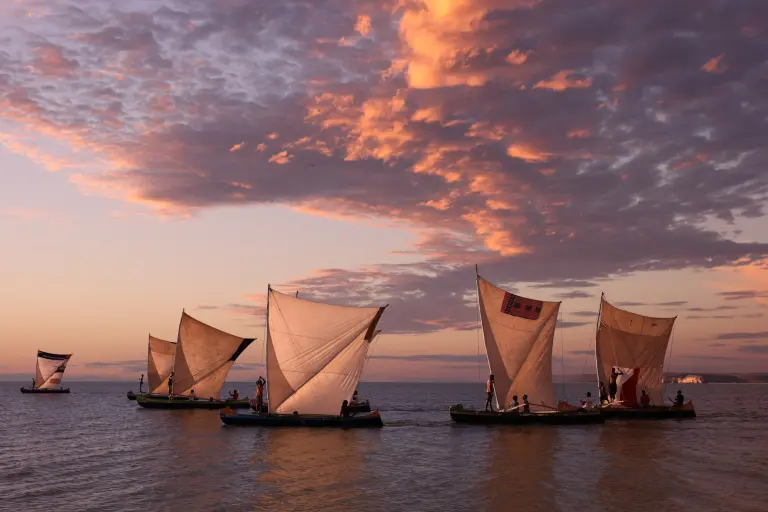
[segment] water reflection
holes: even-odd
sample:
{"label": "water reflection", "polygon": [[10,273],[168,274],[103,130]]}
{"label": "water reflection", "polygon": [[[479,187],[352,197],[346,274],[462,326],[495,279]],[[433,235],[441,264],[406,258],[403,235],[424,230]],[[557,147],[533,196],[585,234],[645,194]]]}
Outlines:
{"label": "water reflection", "polygon": [[[367,478],[364,456],[367,444],[363,432],[354,430],[322,429],[285,429],[267,430],[264,441],[264,471],[258,478],[259,483],[268,487],[258,500],[258,508],[277,511],[302,509],[323,510],[340,510],[360,499],[360,490]],[[366,508],[376,509],[375,504],[366,499]]]}
{"label": "water reflection", "polygon": [[553,469],[554,463],[553,455],[560,445],[559,429],[545,426],[537,428],[494,428],[489,447],[490,451],[489,478],[487,485],[487,511],[511,510],[522,511],[533,510],[560,511],[555,501],[556,488]]}
{"label": "water reflection", "polygon": [[[666,422],[612,422],[609,428],[603,428],[597,441],[597,447],[607,458],[597,480],[596,500],[600,510],[615,510],[626,507],[639,512],[665,510],[671,507],[677,485],[677,477],[673,472],[665,471],[674,458],[674,446],[667,441],[666,430],[670,425]],[[679,504],[683,509],[686,505],[681,501]]]}

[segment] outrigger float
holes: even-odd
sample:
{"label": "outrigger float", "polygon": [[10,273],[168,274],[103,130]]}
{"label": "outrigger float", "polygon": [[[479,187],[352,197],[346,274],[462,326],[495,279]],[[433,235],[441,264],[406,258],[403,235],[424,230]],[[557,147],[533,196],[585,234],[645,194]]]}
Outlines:
{"label": "outrigger float", "polygon": [[364,307],[338,306],[301,299],[296,296],[279,293],[268,286],[266,333],[266,372],[267,391],[266,412],[260,411],[239,414],[226,408],[218,413],[223,424],[229,426],[280,427],[326,427],[349,428],[382,427],[384,422],[377,410],[366,414],[356,414],[348,404],[360,379],[371,343],[379,333],[375,328],[386,307]]}
{"label": "outrigger float", "polygon": [[61,383],[65,369],[72,354],[55,354],[38,350],[36,368],[36,374],[33,388],[21,387],[20,389],[21,393],[28,394],[66,394],[70,393],[69,388],[55,387]]}
{"label": "outrigger float", "polygon": [[[665,405],[663,380],[664,364],[676,317],[661,318],[645,316],[618,308],[609,303],[602,295],[596,333],[595,355],[597,364],[598,382],[610,389],[611,379],[615,379],[616,389],[614,401],[601,404],[601,413],[606,419],[639,420],[651,420],[695,418],[696,414],[692,401],[672,406]],[[638,400],[643,390],[648,395],[650,404],[644,407]]]}
{"label": "outrigger float", "polygon": [[[178,338],[173,359],[172,371],[164,377],[164,371],[154,376],[152,370],[152,364],[148,365],[151,385],[162,377],[161,383],[154,389],[162,388],[163,382],[167,387],[169,378],[173,377],[170,396],[136,395],[136,403],[142,407],[153,409],[221,409],[225,407],[238,408],[250,408],[249,399],[231,400],[221,400],[220,396],[227,374],[238,357],[255,339],[242,338],[226,333],[199,321],[183,312],[179,327]],[[150,360],[152,360],[152,339],[150,339]]]}
{"label": "outrigger float", "polygon": [[[532,425],[572,425],[602,423],[604,419],[599,409],[577,409],[562,402],[556,406],[555,392],[552,382],[552,350],[560,302],[549,302],[525,298],[505,291],[476,274],[481,324],[489,365],[494,378],[495,398],[498,411],[478,411],[464,408],[461,404],[454,405],[449,411],[452,420],[460,423],[481,424]],[[514,405],[515,398],[522,404],[524,395],[529,399],[529,411],[523,411],[524,405]]]}

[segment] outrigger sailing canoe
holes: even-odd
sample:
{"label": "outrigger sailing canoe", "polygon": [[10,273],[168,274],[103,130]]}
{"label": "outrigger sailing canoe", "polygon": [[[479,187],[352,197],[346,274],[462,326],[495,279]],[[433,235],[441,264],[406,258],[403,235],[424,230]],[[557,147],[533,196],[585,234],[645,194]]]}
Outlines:
{"label": "outrigger sailing canoe", "polygon": [[[598,379],[608,390],[612,368],[616,368],[621,372],[618,376],[616,396],[614,402],[602,405],[601,410],[606,419],[671,419],[692,418],[697,416],[691,400],[680,406],[664,406],[663,382],[664,362],[676,317],[658,318],[641,315],[617,308],[608,302],[602,295],[596,337],[595,354],[596,358]],[[642,389],[650,396],[651,405],[644,407],[638,402]]]}
{"label": "outrigger sailing canoe", "polygon": [[[241,338],[224,332],[201,322],[183,312],[180,324],[173,366],[172,396],[163,398],[151,396],[137,396],[136,401],[141,407],[159,409],[218,409],[228,406],[249,407],[248,398],[236,401],[220,400],[220,394],[227,374],[238,357],[255,339]],[[163,380],[167,387],[168,375]],[[155,389],[162,389],[162,383]],[[163,375],[158,372],[158,378]],[[150,379],[154,378],[150,372]]]}
{"label": "outrigger sailing canoe", "polygon": [[[495,378],[496,402],[501,411],[492,412],[469,410],[459,404],[450,408],[451,417],[455,422],[481,424],[574,424],[597,423],[604,421],[598,409],[558,409],[552,379],[552,350],[560,303],[530,299],[515,295],[496,286],[477,275],[477,285],[483,333],[490,369]],[[511,408],[515,394],[521,404],[523,395],[528,395],[531,412],[522,412],[519,407]]]}
{"label": "outrigger sailing canoe", "polygon": [[52,394],[55,393],[70,393],[69,388],[55,387],[60,384],[65,370],[69,360],[73,354],[55,354],[38,350],[37,356],[36,373],[34,387],[30,388],[22,387],[20,391],[27,394],[36,393]]}
{"label": "outrigger sailing canoe", "polygon": [[[164,393],[167,399],[168,383],[168,379],[173,370],[177,343],[164,340],[154,337],[150,334],[148,337],[148,355],[147,359],[148,395],[155,398],[161,398]],[[138,395],[129,390],[126,397],[130,400],[135,400]]]}
{"label": "outrigger sailing canoe", "polygon": [[350,400],[362,374],[370,344],[376,335],[376,326],[386,307],[364,307],[338,306],[311,301],[280,293],[268,287],[266,343],[268,411],[248,414],[237,414],[226,409],[220,412],[220,418],[225,425],[276,427],[281,426],[308,427],[383,427],[380,414],[376,411],[360,416],[351,414],[345,417],[340,415],[342,403]]}

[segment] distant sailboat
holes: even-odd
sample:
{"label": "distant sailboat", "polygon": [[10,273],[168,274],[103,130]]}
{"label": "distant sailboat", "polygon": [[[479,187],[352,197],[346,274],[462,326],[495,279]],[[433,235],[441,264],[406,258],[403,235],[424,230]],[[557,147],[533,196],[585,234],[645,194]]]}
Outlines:
{"label": "distant sailboat", "polygon": [[[672,407],[664,405],[663,382],[664,362],[676,317],[660,318],[646,316],[620,309],[609,303],[602,295],[596,337],[595,353],[597,366],[598,380],[610,389],[612,370],[617,369],[615,400],[602,406],[602,413],[608,418],[618,418],[657,419],[695,417],[695,411],[692,402]],[[640,399],[643,390],[649,397],[647,406],[643,406]]]}
{"label": "distant sailboat", "polygon": [[376,326],[386,307],[359,307],[330,305],[280,293],[268,286],[267,317],[267,377],[268,413],[235,414],[225,410],[220,413],[221,420],[228,425],[275,426],[310,426],[381,427],[382,422],[378,410],[362,416],[352,415],[345,417],[341,415],[342,403],[350,401],[361,376],[370,344],[376,332]]}
{"label": "distant sailboat", "polygon": [[[152,392],[162,392],[163,382],[168,387],[168,379],[172,379],[171,394],[170,398],[156,398],[149,396],[138,396],[137,401],[142,407],[167,409],[196,408],[218,409],[228,405],[228,401],[220,399],[220,394],[228,373],[237,358],[255,339],[242,338],[229,334],[199,321],[183,312],[181,317],[172,373],[162,379]],[[248,399],[229,404],[229,406],[248,407]],[[158,369],[158,379],[162,375]],[[168,363],[164,358],[162,364]]]}
{"label": "distant sailboat", "polygon": [[[495,394],[497,406],[503,410],[492,412],[468,410],[460,405],[452,407],[450,413],[453,420],[458,422],[487,424],[492,423],[521,424],[538,423],[589,423],[603,421],[598,410],[560,410],[557,406],[552,379],[552,349],[560,302],[549,302],[526,298],[513,294],[498,287],[478,275],[476,276],[483,335],[490,369],[495,378]],[[530,412],[523,412],[522,406],[513,407],[513,397],[517,396],[519,404],[523,404],[523,395],[529,396]]]}
{"label": "distant sailboat", "polygon": [[[172,342],[153,337],[150,333],[148,340],[147,374],[148,382],[148,395],[167,397],[168,385],[168,379],[173,369],[176,350],[176,342]],[[128,391],[128,399],[135,400],[137,395],[131,391]]]}
{"label": "distant sailboat", "polygon": [[70,393],[69,388],[63,388],[59,387],[65,370],[69,360],[73,354],[55,354],[38,350],[37,356],[36,373],[34,381],[34,387],[31,388],[21,387],[21,393]]}

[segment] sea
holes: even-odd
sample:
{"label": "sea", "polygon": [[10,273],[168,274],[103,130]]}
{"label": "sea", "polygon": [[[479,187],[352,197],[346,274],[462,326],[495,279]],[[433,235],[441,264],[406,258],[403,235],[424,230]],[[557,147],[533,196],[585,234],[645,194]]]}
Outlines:
{"label": "sea", "polygon": [[[0,511],[107,511],[403,511],[653,511],[768,511],[768,385],[725,384],[667,385],[671,397],[679,387],[698,409],[696,419],[636,422],[607,422],[601,425],[528,427],[459,425],[452,422],[447,410],[455,403],[482,408],[485,384],[360,383],[360,394],[380,410],[386,427],[379,429],[273,429],[224,427],[215,411],[181,411],[145,410],[125,396],[137,384],[113,382],[69,382],[71,395],[23,395],[18,390],[23,383],[2,382],[0,394]],[[587,384],[557,385],[558,394],[573,400],[590,390]],[[224,392],[237,388],[241,395],[252,394],[253,383],[228,383]]]}

